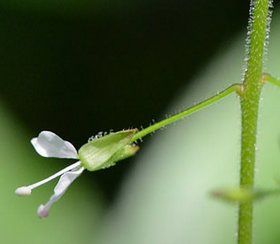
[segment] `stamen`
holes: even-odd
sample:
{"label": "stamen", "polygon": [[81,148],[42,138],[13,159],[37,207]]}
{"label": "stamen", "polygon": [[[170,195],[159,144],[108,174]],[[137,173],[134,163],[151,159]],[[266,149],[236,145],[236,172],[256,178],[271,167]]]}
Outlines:
{"label": "stamen", "polygon": [[51,176],[43,180],[28,186],[26,186],[20,187],[16,189],[15,193],[20,196],[26,196],[31,195],[32,190],[54,179],[68,171],[72,170],[81,165],[81,162],[79,161],[63,169]]}

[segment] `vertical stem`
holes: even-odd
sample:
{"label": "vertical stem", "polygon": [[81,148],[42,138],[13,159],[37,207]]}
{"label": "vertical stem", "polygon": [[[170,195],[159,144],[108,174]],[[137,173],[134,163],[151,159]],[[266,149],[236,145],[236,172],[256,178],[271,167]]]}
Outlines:
{"label": "vertical stem", "polygon": [[[240,183],[240,187],[253,190],[254,184],[254,169],[255,161],[256,141],[258,110],[261,90],[262,86],[261,82],[261,78],[263,70],[263,57],[265,49],[266,39],[266,35],[268,34],[269,16],[269,10],[270,0],[255,0],[251,3],[251,7],[250,11],[251,15],[248,37],[248,53],[244,81],[243,83],[244,87],[243,93],[241,96],[242,124],[241,155]],[[238,234],[238,244],[252,244],[253,208],[253,201],[248,202],[239,205]]]}

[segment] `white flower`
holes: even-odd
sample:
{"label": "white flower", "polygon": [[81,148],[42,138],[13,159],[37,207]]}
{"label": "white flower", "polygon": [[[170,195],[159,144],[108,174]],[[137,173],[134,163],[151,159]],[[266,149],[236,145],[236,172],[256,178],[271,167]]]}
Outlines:
{"label": "white flower", "polygon": [[39,217],[43,218],[47,217],[50,209],[54,202],[58,201],[63,195],[74,180],[86,169],[90,171],[94,171],[107,168],[113,166],[117,162],[133,155],[138,151],[139,147],[133,143],[132,138],[137,132],[137,129],[130,129],[108,134],[101,137],[99,136],[85,144],[77,151],[71,143],[62,139],[52,132],[48,131],[42,131],[37,138],[33,138],[31,142],[35,149],[41,156],[46,157],[77,159],[78,161],[62,170],[47,178],[34,184],[17,188],[15,193],[20,196],[26,196],[31,195],[32,190],[60,176],[58,183],[54,189],[54,193],[45,205],[40,205],[37,212]]}
{"label": "white flower", "polygon": [[[20,187],[16,189],[15,193],[20,196],[24,196],[31,195],[32,190],[54,179],[59,176],[61,176],[57,184],[54,189],[54,193],[49,200],[45,205],[40,205],[37,211],[38,217],[44,218],[48,216],[49,210],[53,204],[55,202],[60,199],[74,180],[79,176],[80,176],[84,169],[80,161],[78,161],[53,175],[43,180],[31,185],[27,186]],[[42,131],[38,137],[32,139],[31,142],[35,149],[40,155],[44,157],[63,158],[74,159],[78,159],[78,154],[76,150],[73,145],[69,142],[62,139],[58,136],[52,132],[48,131]]]}

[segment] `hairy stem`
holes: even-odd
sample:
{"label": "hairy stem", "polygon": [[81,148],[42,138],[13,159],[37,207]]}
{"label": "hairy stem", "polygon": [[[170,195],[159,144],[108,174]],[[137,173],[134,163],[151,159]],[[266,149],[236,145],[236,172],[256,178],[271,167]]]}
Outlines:
{"label": "hairy stem", "polygon": [[234,92],[241,93],[242,88],[240,84],[235,84],[231,86],[220,92],[214,96],[207,99],[197,104],[192,107],[188,108],[187,109],[161,121],[154,124],[142,130],[135,134],[131,140],[131,142],[133,142],[149,134],[166,126],[189,115],[198,111],[222,99],[230,94]]}
{"label": "hairy stem", "polygon": [[[266,40],[266,36],[268,32],[269,18],[269,10],[270,0],[255,0],[251,6],[251,16],[249,30],[249,42],[248,57],[244,80],[244,89],[241,98],[242,122],[241,156],[240,181],[240,187],[249,190],[253,190],[254,186],[255,154],[256,150],[256,140],[257,126],[259,102],[262,85],[263,58],[265,49]],[[252,244],[253,210],[253,201],[249,201],[239,205],[238,232],[238,244]]]}

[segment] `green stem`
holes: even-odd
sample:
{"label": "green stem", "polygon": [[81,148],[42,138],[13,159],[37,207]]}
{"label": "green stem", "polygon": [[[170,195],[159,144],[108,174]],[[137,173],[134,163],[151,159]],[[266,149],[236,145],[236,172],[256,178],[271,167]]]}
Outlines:
{"label": "green stem", "polygon": [[192,107],[188,108],[187,109],[161,121],[154,124],[142,130],[135,134],[131,140],[131,142],[133,142],[149,134],[166,126],[189,115],[198,111],[222,99],[230,94],[234,92],[240,93],[241,91],[241,87],[239,84],[235,84],[231,86],[220,92],[214,96],[207,99],[197,104]]}
{"label": "green stem", "polygon": [[[240,188],[251,190],[253,190],[254,186],[255,155],[256,147],[256,136],[257,130],[258,110],[262,83],[263,57],[265,47],[268,24],[269,7],[270,3],[269,0],[255,0],[252,7],[251,5],[252,14],[252,18],[249,35],[249,41],[248,60],[244,80],[244,87],[243,94],[241,97],[242,123],[241,155],[240,184]],[[250,201],[239,205],[238,232],[238,244],[252,244],[253,210],[253,202]]]}

